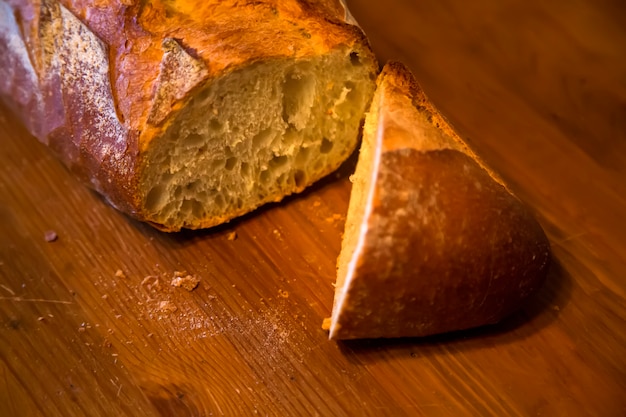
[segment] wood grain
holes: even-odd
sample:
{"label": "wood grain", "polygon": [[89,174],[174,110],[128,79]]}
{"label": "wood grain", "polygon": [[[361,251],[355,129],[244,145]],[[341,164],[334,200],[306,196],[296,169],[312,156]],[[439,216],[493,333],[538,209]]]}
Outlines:
{"label": "wood grain", "polygon": [[[0,416],[207,416],[211,415],[430,416],[492,415],[501,416],[626,416],[626,57],[626,9],[620,0],[529,2],[519,0],[433,1],[388,0],[384,2],[350,1],[352,13],[366,31],[381,61],[399,59],[410,65],[430,97],[483,158],[506,179],[518,195],[531,206],[550,237],[556,261],[547,284],[527,308],[499,326],[432,338],[383,341],[329,342],[320,322],[331,313],[334,277],[350,186],[347,177],[355,161],[303,194],[211,231],[164,234],[128,219],[74,179],[3,107],[0,113]],[[193,292],[169,285],[178,270],[201,279]],[[47,243],[45,232],[54,229],[59,239]]]}

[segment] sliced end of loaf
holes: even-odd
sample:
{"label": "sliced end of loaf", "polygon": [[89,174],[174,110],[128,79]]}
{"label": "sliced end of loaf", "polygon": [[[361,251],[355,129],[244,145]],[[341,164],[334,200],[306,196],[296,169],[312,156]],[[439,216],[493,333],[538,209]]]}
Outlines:
{"label": "sliced end of loaf", "polygon": [[301,190],[334,170],[351,154],[357,143],[362,117],[374,91],[375,64],[370,53],[343,48],[330,54],[303,60],[279,59],[261,62],[229,73],[201,88],[169,124],[163,135],[154,139],[144,157],[145,170],[140,182],[140,189],[147,220],[166,230],[205,228],[219,224],[246,213],[267,202],[278,201],[287,195]]}
{"label": "sliced end of loaf", "polygon": [[541,286],[547,274],[550,258],[550,245],[541,227],[532,214],[475,156],[428,100],[407,68],[397,63],[387,64],[378,79],[378,86],[369,112],[366,117],[361,148],[355,172],[338,266],[332,317],[323,324],[332,339],[424,336],[496,323],[521,306],[522,302]]}
{"label": "sliced end of loaf", "polygon": [[376,92],[364,122],[362,140],[359,151],[358,161],[354,173],[350,178],[352,185],[341,250],[337,264],[337,277],[332,315],[329,325],[329,335],[332,340],[340,333],[340,314],[345,311],[345,297],[362,252],[368,229],[367,219],[371,213],[382,146],[379,141],[382,137],[377,130],[383,125],[379,121],[379,109],[382,98],[380,87]]}

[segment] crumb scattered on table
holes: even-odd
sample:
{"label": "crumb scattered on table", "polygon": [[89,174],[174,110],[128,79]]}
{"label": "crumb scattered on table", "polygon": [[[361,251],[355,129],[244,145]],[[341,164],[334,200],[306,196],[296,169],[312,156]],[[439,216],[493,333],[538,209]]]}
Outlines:
{"label": "crumb scattered on table", "polygon": [[325,330],[330,330],[331,320],[331,318],[324,318],[322,324],[322,329]]}
{"label": "crumb scattered on table", "polygon": [[283,241],[283,237],[281,231],[277,229],[274,229],[272,232],[276,238],[280,241]]}
{"label": "crumb scattered on table", "polygon": [[183,273],[175,272],[174,277],[171,282],[171,285],[177,288],[182,288],[188,291],[192,291],[199,285],[200,279],[195,276],[187,274],[183,276]]}
{"label": "crumb scattered on table", "polygon": [[230,231],[226,236],[226,237],[228,241],[232,241],[236,240],[238,236],[236,231]]}
{"label": "crumb scattered on table", "polygon": [[53,230],[46,230],[44,234],[44,238],[46,242],[53,242],[57,240],[58,238],[58,234]]}
{"label": "crumb scattered on table", "polygon": [[344,217],[340,214],[335,213],[335,214],[332,215],[332,217],[327,217],[325,220],[330,223],[332,223],[338,221],[344,220]]}
{"label": "crumb scattered on table", "polygon": [[115,273],[115,277],[120,278],[126,278],[126,275],[124,273],[121,269],[118,269]]}
{"label": "crumb scattered on table", "polygon": [[158,277],[154,276],[150,275],[152,276],[147,276],[142,280],[141,284],[142,286],[146,286],[148,290],[152,291],[153,289],[156,291],[160,291],[161,289],[160,281]]}
{"label": "crumb scattered on table", "polygon": [[162,313],[169,314],[174,312],[178,309],[172,302],[168,301],[161,301],[159,304],[159,309]]}

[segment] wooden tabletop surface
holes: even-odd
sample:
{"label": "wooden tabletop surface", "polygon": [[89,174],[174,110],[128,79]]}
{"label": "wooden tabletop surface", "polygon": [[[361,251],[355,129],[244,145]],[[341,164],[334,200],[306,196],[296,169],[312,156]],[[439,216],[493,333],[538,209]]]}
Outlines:
{"label": "wooden tabletop surface", "polygon": [[[300,195],[213,230],[166,235],[117,213],[96,194],[79,184],[46,148],[33,139],[6,109],[0,109],[0,416],[422,416],[625,416],[626,408],[626,7],[621,0],[526,1],[522,0],[350,0],[353,14],[368,34],[381,62],[398,58],[409,65],[435,103],[476,150],[533,209],[552,242],[555,261],[545,288],[517,315],[495,327],[424,339],[331,343],[320,325],[331,310],[335,269],[350,189],[348,178],[352,164]],[[172,287],[171,280],[184,272],[201,280],[195,291]]]}

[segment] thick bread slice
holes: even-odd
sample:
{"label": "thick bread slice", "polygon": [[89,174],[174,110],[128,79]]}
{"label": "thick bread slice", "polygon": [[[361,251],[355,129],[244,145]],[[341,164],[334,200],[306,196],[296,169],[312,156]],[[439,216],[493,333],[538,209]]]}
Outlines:
{"label": "thick bread slice", "polygon": [[422,336],[496,323],[518,308],[526,298],[538,289],[546,277],[550,258],[550,245],[541,227],[526,207],[476,157],[429,101],[407,68],[397,63],[389,63],[378,78],[378,88],[365,123],[363,142],[353,180],[353,185],[342,248],[338,261],[338,274],[333,312],[329,325],[331,339]]}
{"label": "thick bread slice", "polygon": [[135,0],[83,1],[34,0],[18,2],[0,0],[0,95],[39,139],[50,146],[76,174],[106,197],[116,207],[165,231],[211,227],[302,189],[337,168],[355,149],[363,115],[373,93],[378,66],[363,33],[355,24],[341,0],[270,0],[247,2],[228,0],[188,1],[184,0],[144,2]]}

